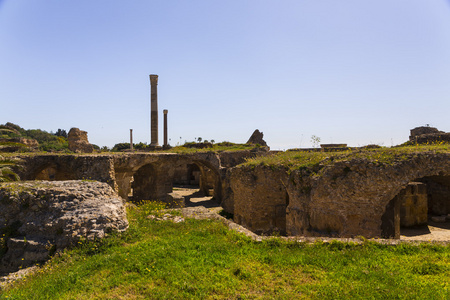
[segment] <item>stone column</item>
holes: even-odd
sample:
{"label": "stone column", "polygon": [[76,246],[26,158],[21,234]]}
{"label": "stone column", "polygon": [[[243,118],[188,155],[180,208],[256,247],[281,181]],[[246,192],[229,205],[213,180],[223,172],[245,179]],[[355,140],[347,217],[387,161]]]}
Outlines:
{"label": "stone column", "polygon": [[151,91],[151,142],[150,146],[159,146],[158,141],[158,114],[157,97],[157,93],[158,75],[150,75]]}
{"label": "stone column", "polygon": [[132,134],[133,129],[130,129],[130,150],[133,150],[133,132]]}
{"label": "stone column", "polygon": [[168,132],[167,117],[168,111],[166,108],[164,111],[163,109],[164,117],[164,147],[167,147],[168,145]]}

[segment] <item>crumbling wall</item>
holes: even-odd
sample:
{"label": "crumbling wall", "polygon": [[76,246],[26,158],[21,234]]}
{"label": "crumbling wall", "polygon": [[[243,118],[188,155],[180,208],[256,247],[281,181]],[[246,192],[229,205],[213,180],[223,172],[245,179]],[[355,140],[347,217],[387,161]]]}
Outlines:
{"label": "crumbling wall", "polygon": [[269,234],[275,232],[286,234],[286,210],[289,198],[286,189],[286,185],[288,177],[285,169],[275,170],[262,166],[257,166],[253,168],[249,166],[243,166],[231,170],[230,174],[230,183],[234,196],[234,221],[240,224],[259,234]]}
{"label": "crumbling wall", "polygon": [[16,170],[22,180],[48,180],[52,181],[71,180],[94,180],[107,183],[116,190],[114,166],[112,157],[108,155],[99,155],[95,156],[81,155],[21,155],[17,156],[22,162],[21,167]]}
{"label": "crumbling wall", "polygon": [[443,131],[440,131],[436,128],[427,126],[423,126],[421,127],[417,127],[413,129],[410,130],[411,134],[408,140],[412,143],[425,144],[429,143],[444,142],[450,142],[450,133],[447,133]]}
{"label": "crumbling wall", "polygon": [[[283,203],[283,196],[280,190],[282,186],[287,193],[286,222],[286,234],[291,235],[350,237],[362,235],[368,238],[379,237],[399,237],[400,220],[399,203],[393,200],[409,183],[425,177],[436,176],[441,177],[450,173],[450,153],[441,153],[423,152],[408,154],[407,158],[403,157],[390,163],[382,163],[368,159],[360,158],[336,162],[325,166],[316,173],[308,172],[308,170],[295,170],[290,173],[269,167],[258,166],[253,169],[247,166],[239,166],[230,171],[230,185],[233,197],[233,209],[235,221],[256,232],[266,232],[275,226],[272,218],[282,219],[275,208]],[[449,200],[447,193],[447,198],[445,202],[448,206]]]}

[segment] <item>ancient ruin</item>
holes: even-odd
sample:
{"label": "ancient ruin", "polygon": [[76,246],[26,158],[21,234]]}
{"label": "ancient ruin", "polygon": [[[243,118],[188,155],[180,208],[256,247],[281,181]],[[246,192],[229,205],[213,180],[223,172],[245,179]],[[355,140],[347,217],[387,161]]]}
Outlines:
{"label": "ancient ruin", "polygon": [[93,150],[93,146],[89,143],[86,130],[85,132],[77,128],[71,128],[68,134],[68,138],[69,150],[70,150],[76,153],[92,153],[94,149]]}
{"label": "ancient ruin", "polygon": [[247,142],[247,144],[251,144],[258,145],[266,147],[268,147],[266,141],[264,141],[263,136],[264,136],[262,132],[261,132],[257,129],[256,129],[251,136]]}
{"label": "ancient ruin", "polygon": [[[100,234],[98,224],[109,224],[115,228],[124,228],[126,220],[122,218],[101,217],[101,205],[95,201],[96,216],[87,218],[95,221],[66,229],[67,221],[66,213],[72,216],[72,212],[50,212],[66,221],[44,220],[40,214],[49,215],[49,205],[63,193],[73,209],[85,210],[84,205],[92,196],[107,206],[112,201],[119,206],[128,201],[153,200],[162,201],[173,207],[185,207],[186,199],[175,191],[175,187],[195,184],[202,195],[209,195],[219,202],[224,211],[232,215],[235,222],[258,234],[278,234],[292,236],[316,237],[320,236],[335,237],[400,238],[401,228],[418,226],[432,222],[445,222],[449,220],[450,208],[450,152],[444,149],[440,151],[419,151],[416,146],[398,150],[375,147],[349,148],[342,144],[332,144],[310,152],[298,151],[285,152],[312,158],[319,158],[316,162],[292,169],[287,165],[271,162],[267,159],[256,165],[247,163],[247,159],[284,154],[269,151],[267,147],[255,147],[251,150],[213,152],[204,150],[184,154],[155,152],[133,152],[113,154],[80,155],[54,154],[16,155],[23,167],[15,169],[23,181],[36,183],[35,194],[26,192],[34,187],[19,188],[21,193],[10,193],[7,186],[0,186],[0,203],[2,207],[0,222],[12,226],[16,219],[23,225],[17,227],[20,237],[34,242],[33,251],[37,251],[41,235],[58,247],[68,244],[68,235],[52,235],[57,231],[68,232],[83,227],[82,235],[91,235],[91,229]],[[444,135],[439,132],[429,133],[430,129],[411,131],[413,139],[431,134]],[[48,228],[49,236],[35,228],[28,228],[26,224],[40,224],[38,228]],[[36,192],[48,197],[47,204],[36,200]],[[11,239],[9,247],[13,249],[22,242]],[[49,186],[49,181],[62,181],[60,185]],[[85,136],[80,130],[72,130],[79,136]],[[71,189],[60,193],[61,185]],[[261,143],[262,133],[258,131],[256,135]],[[24,220],[30,216],[38,221]],[[91,150],[87,146],[75,149]],[[98,218],[109,221],[99,223]],[[18,208],[26,207],[25,213]]]}
{"label": "ancient ruin", "polygon": [[151,87],[151,142],[150,146],[155,147],[159,146],[158,139],[158,110],[157,91],[158,79],[158,75],[149,75],[150,79]]}
{"label": "ancient ruin", "polygon": [[163,147],[166,148],[169,146],[168,141],[168,110],[164,109],[166,110],[163,110],[164,116],[164,142]]}
{"label": "ancient ruin", "polygon": [[439,142],[450,142],[450,133],[445,133],[447,132],[440,131],[436,128],[428,126],[421,126],[423,127],[419,127],[412,129],[409,138],[410,143],[423,144]]}

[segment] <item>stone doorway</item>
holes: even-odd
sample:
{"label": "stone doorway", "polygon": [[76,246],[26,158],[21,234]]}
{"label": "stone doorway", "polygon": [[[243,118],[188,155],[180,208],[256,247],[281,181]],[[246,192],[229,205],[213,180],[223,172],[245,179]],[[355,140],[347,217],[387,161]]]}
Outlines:
{"label": "stone doorway", "polygon": [[155,168],[152,164],[148,164],[143,166],[132,175],[133,180],[130,191],[131,191],[133,201],[146,200],[158,200],[157,181],[157,173]]}
{"label": "stone doorway", "polygon": [[182,164],[175,167],[172,179],[172,197],[184,199],[184,206],[188,207],[197,206],[197,203],[203,202],[202,203],[201,205],[207,207],[220,205],[214,199],[214,190],[217,179],[217,177],[213,171],[203,164],[193,162],[195,163]]}
{"label": "stone doorway", "polygon": [[382,238],[393,238],[409,240],[450,240],[450,176],[427,176],[408,183],[388,204],[385,212],[382,218]]}

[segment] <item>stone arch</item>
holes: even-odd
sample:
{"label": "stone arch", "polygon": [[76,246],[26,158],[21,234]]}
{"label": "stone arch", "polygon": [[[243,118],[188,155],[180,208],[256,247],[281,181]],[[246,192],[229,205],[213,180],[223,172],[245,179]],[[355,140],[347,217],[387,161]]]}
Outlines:
{"label": "stone arch", "polygon": [[433,175],[415,179],[410,182],[403,188],[399,192],[386,206],[385,212],[382,217],[381,236],[384,238],[400,238],[401,229],[426,225],[433,219],[440,220],[435,216],[444,216],[443,222],[445,222],[445,218],[450,212],[450,174],[441,174],[439,175]]}
{"label": "stone arch", "polygon": [[[288,233],[301,232],[306,235],[326,235],[344,237],[364,236],[368,238],[391,237],[399,237],[399,232],[395,218],[398,205],[393,200],[409,183],[419,179],[450,175],[450,153],[440,153],[422,152],[404,154],[400,157],[392,159],[393,163],[381,163],[363,158],[337,162],[325,168],[316,176],[311,178],[298,173],[302,181],[309,182],[308,191],[297,190],[297,197],[290,197],[290,212],[288,216]],[[299,188],[293,186],[294,191]]]}
{"label": "stone arch", "polygon": [[[380,195],[378,204],[383,208],[381,216],[380,231],[374,236],[385,238],[400,238],[400,232],[402,223],[406,226],[409,222],[412,226],[427,223],[427,214],[437,214],[433,210],[429,210],[428,207],[433,201],[433,197],[436,204],[441,206],[440,213],[450,213],[450,155],[447,153],[434,153],[426,152],[411,154],[409,158],[400,163],[385,169],[383,181],[380,185]],[[445,189],[444,193],[437,197],[436,187],[431,186],[437,182],[441,181],[445,182]],[[427,191],[430,186],[431,190]],[[410,221],[415,218],[414,222]],[[409,206],[409,213],[407,208]]]}
{"label": "stone arch", "polygon": [[48,163],[42,166],[41,166],[36,170],[32,176],[33,180],[43,180],[54,181],[73,180],[77,179],[76,173],[71,169],[67,166],[62,166],[56,163]]}
{"label": "stone arch", "polygon": [[201,176],[200,175],[199,186],[200,190],[207,196],[212,196],[216,199],[220,201],[222,198],[222,182],[221,177],[219,173],[219,170],[215,168],[212,164],[207,161],[198,160],[194,160],[193,163],[199,168]]}
{"label": "stone arch", "polygon": [[134,179],[132,187],[133,193],[133,201],[146,200],[158,200],[159,196],[158,191],[158,175],[155,164],[149,163],[151,164],[146,164],[140,167],[133,175],[133,179]]}

